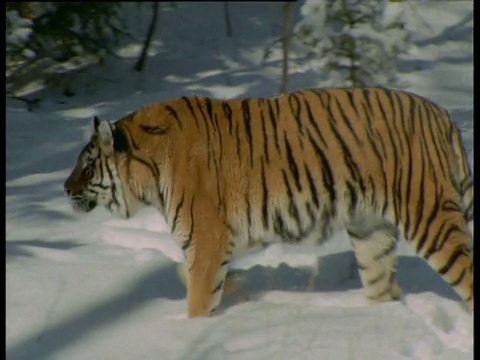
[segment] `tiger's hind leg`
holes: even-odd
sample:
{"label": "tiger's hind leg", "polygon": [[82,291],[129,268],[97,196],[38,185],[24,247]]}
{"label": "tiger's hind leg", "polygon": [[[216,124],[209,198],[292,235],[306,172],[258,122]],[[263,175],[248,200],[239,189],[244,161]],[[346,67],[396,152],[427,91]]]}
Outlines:
{"label": "tiger's hind leg", "polygon": [[450,285],[465,302],[473,312],[473,254],[471,246],[472,241],[471,234],[461,207],[452,200],[437,197],[433,204],[424,210],[424,215],[406,235],[407,240],[413,245],[417,254],[425,259],[430,266]]}
{"label": "tiger's hind leg", "polygon": [[353,246],[359,271],[361,281],[367,298],[372,301],[377,302],[396,300],[400,299],[402,292],[397,282],[395,275],[396,252],[397,242],[397,230],[393,225],[385,224],[380,225],[367,230],[350,226],[347,230]]}

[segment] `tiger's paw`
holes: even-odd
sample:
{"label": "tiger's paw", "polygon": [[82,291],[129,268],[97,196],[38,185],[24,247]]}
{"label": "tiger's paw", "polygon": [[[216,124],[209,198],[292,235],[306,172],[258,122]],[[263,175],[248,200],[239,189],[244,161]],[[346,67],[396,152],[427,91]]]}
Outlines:
{"label": "tiger's paw", "polygon": [[[223,293],[227,295],[234,293],[240,289],[245,281],[245,279],[238,271],[230,270],[226,275]],[[179,263],[177,266],[177,275],[182,284],[185,286],[187,282],[186,277],[186,273],[185,268],[183,263]]]}
{"label": "tiger's paw", "polygon": [[385,290],[378,292],[370,291],[373,289],[367,289],[367,293],[366,296],[368,300],[374,303],[383,302],[394,301],[398,301],[402,299],[403,294],[402,290],[395,279],[391,283]]}

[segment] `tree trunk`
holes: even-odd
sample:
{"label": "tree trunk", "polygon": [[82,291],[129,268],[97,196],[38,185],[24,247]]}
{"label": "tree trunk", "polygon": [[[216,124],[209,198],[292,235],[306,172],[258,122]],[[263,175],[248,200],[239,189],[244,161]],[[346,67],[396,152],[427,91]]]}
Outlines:
{"label": "tree trunk", "polygon": [[156,25],[158,16],[159,2],[153,2],[152,7],[152,18],[148,30],[144,44],[140,56],[135,65],[134,70],[139,72],[143,71],[147,57],[148,50],[151,42]]}
{"label": "tree trunk", "polygon": [[284,93],[287,91],[288,75],[288,60],[290,40],[291,40],[292,24],[291,2],[286,2],[285,7],[284,29],[283,48],[283,55],[282,74],[282,78],[280,90],[280,93]]}
{"label": "tree trunk", "polygon": [[228,37],[231,37],[232,35],[232,31],[230,18],[229,3],[228,1],[224,1],[224,15],[226,27],[226,32]]}

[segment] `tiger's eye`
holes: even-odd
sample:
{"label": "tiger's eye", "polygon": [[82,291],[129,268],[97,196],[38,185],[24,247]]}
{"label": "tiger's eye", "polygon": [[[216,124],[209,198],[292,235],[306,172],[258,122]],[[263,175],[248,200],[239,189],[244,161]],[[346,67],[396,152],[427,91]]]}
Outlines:
{"label": "tiger's eye", "polygon": [[85,167],[84,167],[82,171],[84,175],[89,176],[87,177],[91,177],[93,174],[93,169],[91,164],[90,164]]}

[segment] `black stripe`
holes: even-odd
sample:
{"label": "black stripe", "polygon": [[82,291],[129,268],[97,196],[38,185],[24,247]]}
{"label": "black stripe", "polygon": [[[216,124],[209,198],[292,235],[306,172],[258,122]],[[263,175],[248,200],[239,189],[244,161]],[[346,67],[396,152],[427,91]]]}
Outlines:
{"label": "black stripe", "polygon": [[279,236],[285,241],[297,241],[298,239],[299,238],[288,229],[286,227],[282,217],[279,211],[279,209],[275,209],[274,222],[273,221],[274,227],[274,232]]}
{"label": "black stripe", "polygon": [[249,190],[245,196],[246,210],[247,219],[248,223],[248,231],[250,235],[250,230],[252,226],[252,219],[251,206],[249,196]]}
{"label": "black stripe", "polygon": [[316,222],[317,216],[316,218],[316,213],[312,208],[312,206],[310,202],[308,202],[310,201],[306,202],[305,206],[311,222],[310,227],[309,225],[310,229],[309,228],[308,232],[311,232]]}
{"label": "black stripe", "polygon": [[[408,141],[409,137],[407,135],[408,133],[405,127],[407,120],[405,119],[404,108],[403,100],[404,98],[399,92],[393,91],[391,92],[393,96],[397,101],[398,105],[398,110],[400,114],[399,119],[400,117],[400,124],[403,130],[401,133],[403,134],[406,142],[408,143]],[[408,149],[409,144],[405,145]]]}
{"label": "black stripe", "polygon": [[195,97],[197,106],[198,111],[199,110],[203,120],[204,120],[205,130],[206,128],[207,142],[207,166],[209,170],[210,168],[210,163],[212,159],[212,149],[211,142],[210,129],[209,124],[212,120],[211,118],[209,119],[205,113],[204,113],[202,104],[201,103],[199,97]]}
{"label": "black stripe", "polygon": [[[384,290],[373,296],[369,296],[368,298],[374,300],[378,299],[386,295],[391,292],[392,284],[393,286],[394,277],[393,272],[389,274],[389,277],[388,282]],[[391,294],[393,299],[398,299],[392,295],[394,294]]]}
{"label": "black stripe", "polygon": [[116,194],[116,190],[117,190],[115,182],[113,180],[113,175],[108,165],[108,163],[105,163],[105,168],[109,177],[111,185],[111,189],[112,201],[118,206],[120,206],[119,202],[118,202]]}
{"label": "black stripe", "polygon": [[320,139],[325,148],[328,148],[328,146],[319,128],[318,124],[315,119],[311,111],[311,109],[309,103],[306,101],[304,101],[307,111],[307,117],[310,123],[314,128],[316,133]]}
{"label": "black stripe", "polygon": [[439,195],[435,196],[435,202],[433,206],[432,210],[429,216],[424,224],[425,224],[423,235],[418,240],[416,248],[416,252],[419,254],[423,247],[426,240],[427,240],[429,231],[432,223],[433,223],[440,209],[440,205],[438,200],[439,196],[437,196]]}
{"label": "black stripe", "polygon": [[[395,173],[395,177],[392,186],[393,197],[394,205],[396,220],[395,224],[398,225],[399,220],[403,217],[402,210],[403,210],[402,201],[402,186],[403,173],[402,169],[396,169]],[[403,218],[402,221],[403,223]]]}
{"label": "black stripe", "polygon": [[217,286],[216,286],[212,292],[212,294],[214,294],[220,290],[222,289],[224,282],[224,280],[221,280]]}
{"label": "black stripe", "polygon": [[336,139],[340,145],[342,149],[344,162],[348,169],[353,179],[359,184],[360,190],[365,195],[366,188],[362,176],[358,167],[356,163],[353,159],[352,155],[349,149],[344,140],[337,130],[336,128],[335,119],[331,111],[331,96],[325,93],[329,99],[329,106],[327,110],[329,114],[328,118],[328,122],[333,133]]}
{"label": "black stripe", "polygon": [[286,149],[287,158],[289,166],[289,168],[294,178],[296,187],[300,191],[302,190],[302,186],[300,180],[300,176],[299,172],[298,167],[293,156],[292,149],[289,142],[287,138],[287,134],[285,131],[284,136],[284,138]]}
{"label": "black stripe", "polygon": [[245,129],[247,137],[247,141],[249,146],[250,156],[250,166],[253,167],[253,151],[254,153],[253,146],[252,135],[251,131],[250,116],[249,99],[244,99],[242,102],[242,110],[244,122]]}
{"label": "black stripe", "polygon": [[208,113],[209,119],[213,119],[214,117],[212,104],[211,99],[210,99],[207,97],[204,98],[206,108]]}
{"label": "black stripe", "polygon": [[355,213],[358,202],[358,196],[356,192],[355,188],[350,181],[346,181],[346,186],[348,191],[350,202],[350,207],[349,212],[352,216]]}
{"label": "black stripe", "polygon": [[262,218],[264,229],[268,229],[269,225],[268,218],[268,197],[269,199],[265,173],[265,166],[263,160],[261,163],[262,186]]}
{"label": "black stripe", "polygon": [[466,269],[464,268],[463,268],[461,273],[458,278],[454,280],[451,282],[450,283],[451,286],[455,287],[459,285],[463,279],[466,273]]}
{"label": "black stripe", "polygon": [[460,190],[461,188],[462,194],[461,193],[462,197],[466,191],[472,187],[473,187],[473,180],[470,175],[468,176],[461,181],[460,186]]}
{"label": "black stripe", "polygon": [[456,262],[461,255],[465,256],[468,254],[464,245],[460,245],[456,247],[456,248],[451,254],[447,261],[446,262],[442,267],[437,270],[439,274],[443,275],[447,273],[452,267]]}
{"label": "black stripe", "polygon": [[282,218],[278,209],[275,210],[274,223],[274,232],[281,237],[284,238],[286,237],[286,229]]}
{"label": "black stripe", "polygon": [[185,194],[185,192],[183,192],[182,197],[176,208],[174,216],[172,222],[172,226],[171,233],[174,233],[175,229],[176,229],[179,213],[183,206]]}
{"label": "black stripe", "polygon": [[313,178],[307,164],[304,164],[305,172],[306,173],[309,186],[311,195],[315,206],[318,210],[319,206],[318,191],[313,180]]}
{"label": "black stripe", "polygon": [[322,97],[322,93],[323,94],[326,92],[324,91],[319,89],[315,89],[314,91],[313,89],[311,93],[315,95],[320,102],[322,107],[325,111],[329,111],[329,110]]}
{"label": "black stripe", "polygon": [[383,251],[376,255],[375,255],[373,259],[376,261],[377,261],[391,254],[396,250],[397,246],[397,245],[396,241],[392,241],[389,247],[385,249],[383,249]]}
{"label": "black stripe", "polygon": [[232,111],[229,105],[226,101],[223,101],[222,103],[222,107],[227,120],[228,120],[229,126],[229,132],[231,136],[232,134]]}
{"label": "black stripe", "polygon": [[222,165],[223,153],[223,138],[222,134],[221,129],[218,122],[218,117],[216,113],[214,116],[214,123],[217,130],[216,134],[217,133],[219,141],[219,159],[220,165]]}
{"label": "black stripe", "polygon": [[266,128],[265,120],[263,112],[263,107],[261,107],[260,110],[260,114],[262,126],[263,142],[263,154],[265,157],[265,158],[267,165],[270,163],[268,148],[268,138]]}
{"label": "black stripe", "polygon": [[433,142],[433,144],[434,150],[440,166],[439,167],[443,175],[444,176],[448,178],[449,174],[447,173],[448,165],[448,161],[446,160],[442,157],[442,153],[438,146],[439,139],[437,139],[434,133],[433,127],[434,123],[432,118],[432,114],[431,110],[426,107],[425,107],[427,114],[428,125],[427,128],[432,141],[428,142],[427,140],[426,144],[431,146]]}
{"label": "black stripe", "polygon": [[278,118],[280,114],[280,104],[279,99],[280,98],[276,97],[272,99],[274,100],[273,101],[275,105],[276,109],[276,118]]}
{"label": "black stripe", "polygon": [[159,170],[154,161],[151,157],[150,159],[150,163],[136,156],[131,154],[130,157],[131,159],[136,161],[147,167],[150,171],[152,175],[155,179],[155,184],[160,203],[161,203],[162,209],[164,205],[163,200],[163,196],[159,183],[159,177],[160,175]]}
{"label": "black stripe", "polygon": [[[371,91],[366,89],[360,93],[363,95],[364,100],[367,104],[367,106],[363,103],[361,103],[364,113],[365,118],[367,122],[367,128],[368,134],[367,138],[377,158],[379,159],[380,163],[387,160],[387,153],[383,139],[379,134],[377,130],[372,127],[372,119],[376,118],[375,114],[373,110],[371,95]],[[382,148],[383,152],[383,156],[377,146],[377,141],[379,142]]]}
{"label": "black stripe", "polygon": [[[415,214],[414,214],[416,219],[416,223],[414,227],[414,231],[412,235],[406,234],[408,240],[412,240],[416,237],[417,233],[418,230],[423,218],[423,210],[425,199],[424,188],[425,184],[425,180],[424,176],[425,170],[424,166],[421,166],[420,184],[419,189],[419,194],[420,198],[417,201],[417,206]],[[423,160],[423,157],[420,158]]]}
{"label": "black stripe", "polygon": [[[224,260],[220,265],[220,266],[224,266],[229,264],[229,260]],[[228,272],[227,274],[227,277],[230,276]]]}
{"label": "black stripe", "polygon": [[[375,129],[372,129],[372,138],[375,137],[376,141],[380,144],[382,151],[383,155],[385,159],[385,163],[389,161],[389,158],[386,145],[385,146],[384,136],[382,133],[381,135],[379,131],[376,127]],[[380,108],[380,104],[379,107],[381,111],[381,112],[384,111]],[[383,116],[385,116],[386,115],[382,113],[382,115]],[[374,116],[376,117],[379,115],[377,114]]]}
{"label": "black stripe", "polygon": [[386,278],[386,274],[387,273],[383,272],[381,274],[374,278],[370,280],[367,280],[367,284],[368,286],[372,286],[378,283],[382,280]]}
{"label": "black stripe", "polygon": [[[345,113],[337,97],[333,96],[332,97],[335,101],[335,103],[341,115],[343,121],[346,125],[350,132],[353,136],[355,139],[357,144],[361,145],[362,143],[351,124],[350,120],[348,117]],[[369,120],[367,116],[365,120]]]}
{"label": "black stripe", "polygon": [[438,251],[437,246],[438,241],[440,236],[447,225],[447,222],[444,222],[436,231],[434,236],[431,237],[434,239],[427,250],[424,252],[423,259],[428,260],[432,254]]}
{"label": "black stripe", "polygon": [[442,238],[440,242],[439,240],[436,249],[436,251],[441,251],[446,243],[449,243],[449,240],[452,234],[456,232],[460,234],[460,236],[465,237],[466,235],[465,230],[460,228],[457,224],[452,224]]}
{"label": "black stripe", "polygon": [[[387,118],[385,110],[382,104],[382,101],[379,96],[380,91],[376,92],[376,96],[377,104],[379,108],[382,115],[382,119],[386,122],[385,123],[390,141],[389,146],[390,144],[390,149],[394,150],[393,151],[393,162],[396,169],[398,162],[398,158],[397,147],[396,147],[391,128],[390,127],[390,123],[388,118]],[[383,145],[383,141],[380,136],[381,142]],[[382,91],[381,93],[383,94],[386,92]],[[394,122],[391,118],[390,121]],[[385,149],[385,153],[386,155],[386,151]]]}
{"label": "black stripe", "polygon": [[160,184],[160,170],[154,159],[151,156],[150,159],[153,170],[156,181],[156,186],[160,203],[162,209],[165,209],[165,200],[163,191],[161,191]]}
{"label": "black stripe", "polygon": [[[370,203],[375,208],[375,212],[377,210],[376,195],[376,186],[372,176],[368,174],[368,178],[367,183],[369,186],[371,190],[370,199]],[[383,169],[382,170],[383,172]]]}
{"label": "black stripe", "polygon": [[[398,155],[397,150],[390,125],[391,124],[388,120],[387,115],[384,108],[383,109],[382,101],[379,94],[385,94],[385,89],[380,89],[375,92],[375,99],[379,108],[386,126],[389,139],[390,138],[389,147],[392,151],[393,159],[393,168],[398,170]],[[382,213],[385,215],[389,203],[396,200],[389,199],[389,193],[387,187],[385,187],[385,194],[386,200],[383,206]],[[387,153],[386,147],[384,145],[381,135],[379,138],[382,145],[384,149],[385,157],[388,158]],[[396,208],[392,203],[395,214],[395,218],[398,219],[398,216]]]}
{"label": "black stripe", "polygon": [[412,167],[413,165],[412,152],[410,147],[407,148],[408,156],[408,165],[407,180],[405,196],[405,200],[403,206],[405,210],[406,215],[405,213],[406,218],[404,228],[404,233],[407,234],[409,233],[411,223],[410,218],[410,203],[412,175],[413,171]]}
{"label": "black stripe", "polygon": [[[361,95],[362,93],[365,103],[366,101],[367,106],[363,105],[364,112],[368,112],[369,117],[373,118],[375,117],[373,111],[372,101],[371,97],[374,90],[370,89],[362,89]],[[369,120],[369,127],[371,124],[371,119],[367,119]]]}
{"label": "black stripe", "polygon": [[350,102],[350,105],[354,111],[357,116],[359,115],[355,104],[353,93],[353,91],[349,89],[345,89],[345,92]]}
{"label": "black stripe", "polygon": [[299,211],[296,205],[294,198],[295,198],[286,173],[283,169],[282,173],[285,186],[287,190],[287,193],[289,201],[288,213],[291,216],[295,219],[299,233],[301,232],[302,226],[301,228],[300,216]]}
{"label": "black stripe", "polygon": [[[102,184],[101,182],[99,183],[95,183],[92,182],[89,184],[93,187],[97,187],[103,190],[107,190],[111,187]],[[93,189],[89,189],[89,191],[95,192],[97,195],[99,192]]]}
{"label": "black stripe", "polygon": [[450,126],[449,126],[452,121],[448,113],[437,105],[429,100],[425,100],[425,106],[430,108],[435,119],[435,124],[437,129],[440,133],[440,138],[445,139],[448,137],[449,130]]}
{"label": "black stripe", "polygon": [[456,202],[452,200],[446,200],[442,202],[441,209],[445,211],[460,212],[462,212],[462,210],[459,204]]}
{"label": "black stripe", "polygon": [[195,226],[193,211],[194,198],[192,198],[190,209],[190,216],[191,224],[189,234],[187,238],[187,239],[182,246],[182,250],[185,251],[190,247],[193,237],[194,226]]}
{"label": "black stripe", "polygon": [[[360,271],[364,271],[368,269],[368,266],[362,264],[357,260],[359,259],[356,259],[356,263],[358,268]],[[355,237],[351,235],[350,234],[350,232],[349,235],[349,236]]]}
{"label": "black stripe", "polygon": [[165,108],[174,118],[177,122],[181,130],[183,128],[182,124],[179,118],[177,113],[171,106],[167,105]]}
{"label": "black stripe", "polygon": [[269,99],[269,101],[267,101],[269,112],[269,116],[273,131],[272,131],[274,135],[276,147],[279,152],[280,152],[280,147],[278,135],[277,131],[278,127],[277,121],[277,117],[276,117],[274,112],[272,106],[273,99]]}
{"label": "black stripe", "polygon": [[199,129],[199,125],[198,120],[196,116],[191,102],[189,98],[184,96],[181,97],[181,98],[186,104],[192,116],[195,121],[197,128],[198,129]]}
{"label": "black stripe", "polygon": [[[420,140],[421,145],[423,150],[422,153],[426,154],[426,155],[428,159],[429,175],[430,175],[432,179],[436,179],[436,175],[433,170],[433,166],[434,164],[430,154],[429,148],[427,147],[428,141],[425,131],[426,122],[425,121],[421,124],[420,128],[422,136],[422,140]],[[427,114],[427,120],[430,121],[427,110],[424,105],[422,108]]]}
{"label": "black stripe", "polygon": [[236,123],[235,130],[235,136],[237,152],[237,154],[240,164],[242,161],[242,157],[241,148],[240,150],[241,145],[239,133],[239,127],[238,123]]}
{"label": "black stripe", "polygon": [[[389,102],[389,104],[391,108],[391,114],[392,116],[390,124],[392,124],[395,129],[395,135],[397,136],[399,148],[400,148],[400,152],[403,156],[404,150],[403,143],[399,137],[400,131],[397,126],[397,115],[395,107],[395,102],[392,95],[395,92],[388,90],[384,90],[383,93],[387,98]],[[401,123],[402,119],[400,119]]]}
{"label": "black stripe", "polygon": [[295,93],[290,93],[288,97],[288,101],[291,112],[298,126],[299,131],[303,136],[303,130],[301,114],[301,108],[300,101]]}
{"label": "black stripe", "polygon": [[330,167],[329,163],[325,155],[319,146],[315,142],[308,132],[309,139],[314,149],[316,154],[320,161],[320,167],[322,172],[322,176],[323,184],[328,192],[329,194],[330,203],[332,207],[336,199],[336,195],[335,184],[332,171]]}
{"label": "black stripe", "polygon": [[[449,166],[449,154],[451,154],[451,145],[446,143],[444,139],[445,139],[445,137],[442,133],[442,128],[438,125],[442,123],[439,121],[437,124],[436,128],[437,132],[440,132],[439,136],[437,137],[438,141],[437,140],[439,147],[440,151],[439,156],[440,160],[444,159],[443,160],[443,165],[447,167]],[[446,174],[451,178],[449,179],[454,179],[454,175],[448,170],[446,168]],[[452,182],[454,183],[457,181],[453,180]],[[442,156],[441,158],[440,156],[441,154]]]}
{"label": "black stripe", "polygon": [[407,106],[409,110],[409,115],[410,121],[408,121],[409,127],[409,133],[410,139],[415,133],[415,120],[419,120],[415,118],[415,111],[417,106],[416,99],[413,97],[408,93],[403,93],[407,101]]}
{"label": "black stripe", "polygon": [[165,135],[167,132],[168,134],[169,129],[168,127],[158,126],[152,126],[140,124],[139,126],[141,130],[150,135],[158,136],[161,135]]}

